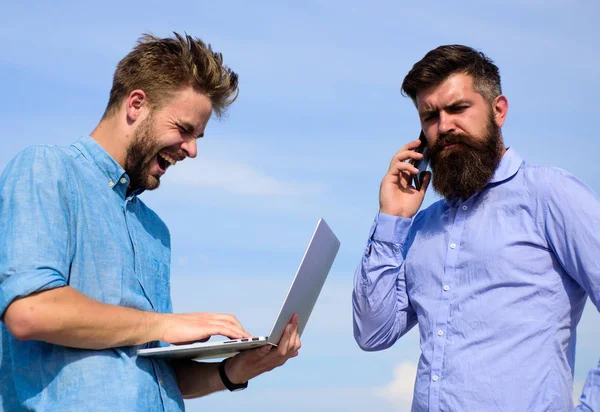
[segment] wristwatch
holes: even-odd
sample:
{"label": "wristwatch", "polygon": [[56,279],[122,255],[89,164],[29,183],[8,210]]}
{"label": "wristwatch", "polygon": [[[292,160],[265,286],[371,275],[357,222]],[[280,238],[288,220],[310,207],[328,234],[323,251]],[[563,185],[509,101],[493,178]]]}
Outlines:
{"label": "wristwatch", "polygon": [[220,363],[218,368],[221,379],[226,388],[230,391],[240,391],[246,389],[248,386],[248,382],[246,382],[239,384],[232,383],[227,376],[225,370],[225,364],[228,358]]}

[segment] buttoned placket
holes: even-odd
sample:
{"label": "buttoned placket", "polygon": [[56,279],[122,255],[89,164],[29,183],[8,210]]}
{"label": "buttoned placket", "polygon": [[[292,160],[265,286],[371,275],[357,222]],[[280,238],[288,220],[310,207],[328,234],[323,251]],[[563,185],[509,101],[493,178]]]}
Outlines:
{"label": "buttoned placket", "polygon": [[430,373],[431,384],[429,394],[429,411],[436,411],[440,409],[440,392],[443,381],[443,373],[444,355],[446,344],[448,340],[448,323],[452,294],[451,290],[457,277],[456,272],[457,259],[460,248],[462,234],[472,199],[470,199],[463,203],[459,203],[453,207],[455,213],[454,222],[450,230],[449,238],[447,244],[447,253],[444,266],[444,271],[441,278],[442,284],[440,295],[440,301],[438,315],[433,330],[433,352]]}
{"label": "buttoned placket", "polygon": [[[136,241],[133,231],[130,225],[129,216],[130,213],[136,213],[132,210],[136,207],[137,194],[131,192],[125,199],[123,203],[123,210],[125,222],[128,231],[134,258],[134,273],[137,278],[139,275],[138,273],[140,265]],[[158,387],[159,396],[161,397],[163,411],[165,407],[165,400],[168,396],[163,385],[163,378],[160,369],[157,365],[155,360],[152,360],[152,365]],[[129,182],[124,176],[119,179],[119,183],[126,186],[125,191]],[[139,283],[147,297],[147,294],[142,283]],[[153,305],[151,301],[149,302]]]}

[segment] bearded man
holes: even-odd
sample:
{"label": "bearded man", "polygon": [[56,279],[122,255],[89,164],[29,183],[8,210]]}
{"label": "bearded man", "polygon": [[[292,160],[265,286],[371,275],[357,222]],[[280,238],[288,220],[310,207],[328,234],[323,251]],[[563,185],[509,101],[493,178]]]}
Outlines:
{"label": "bearded man", "polygon": [[[380,209],[372,227],[362,260],[355,274],[353,297],[354,335],[360,347],[368,352],[389,348],[415,325],[419,325],[421,351],[413,398],[412,411],[571,411],[576,329],[588,295],[595,306],[600,308],[600,265],[598,260],[600,225],[600,199],[573,175],[559,169],[529,165],[511,148],[505,148],[501,132],[508,110],[508,99],[502,95],[498,68],[482,53],[466,46],[439,46],[416,63],[405,78],[401,89],[415,104],[426,139],[432,173],[426,172],[420,191],[411,185],[418,171],[408,160],[421,160],[424,156],[416,151],[419,140],[408,143],[394,155],[380,188]],[[590,372],[577,410],[600,411],[600,366]],[[417,214],[430,181],[443,198]]]}
{"label": "bearded man", "polygon": [[0,317],[0,410],[36,410],[183,411],[183,398],[199,397],[222,389],[236,390],[245,388],[249,379],[283,364],[301,348],[295,315],[276,348],[268,346],[243,352],[221,363],[173,362],[135,355],[137,349],[158,345],[160,341],[173,344],[207,340],[212,334],[238,338],[250,337],[233,315],[206,313],[173,314],[169,288],[170,239],[167,227],[140,198],[141,192],[158,188],[162,175],[179,162],[197,155],[196,139],[201,138],[212,113],[220,116],[238,95],[237,75],[223,64],[222,57],[200,39],[175,34],[172,38],[158,38],[147,35],[117,66],[106,112],[93,132],[67,147],[35,146],[22,151],[8,165],[0,178]]}

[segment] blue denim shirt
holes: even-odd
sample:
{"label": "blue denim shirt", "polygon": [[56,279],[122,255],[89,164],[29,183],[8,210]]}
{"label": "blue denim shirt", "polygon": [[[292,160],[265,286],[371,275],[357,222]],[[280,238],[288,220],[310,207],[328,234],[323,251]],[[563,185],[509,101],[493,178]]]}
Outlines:
{"label": "blue denim shirt", "polygon": [[[69,147],[34,146],[21,152],[7,166],[0,178],[0,309],[1,316],[14,299],[42,291],[67,285],[98,301],[147,311],[172,312],[169,277],[170,241],[168,229],[155,213],[140,200],[137,193],[127,194],[129,179],[121,166],[91,137],[84,137]],[[14,411],[26,409],[42,410],[173,411],[184,410],[183,401],[172,369],[167,362],[135,356],[137,347],[124,347],[98,351],[69,348],[37,341],[18,341],[1,322],[0,365],[0,409]]]}
{"label": "blue denim shirt", "polygon": [[[448,411],[565,412],[573,407],[572,400],[576,331],[587,296],[600,309],[600,201],[594,193],[573,176],[559,169],[528,165],[510,148],[503,157],[492,180],[483,191],[464,201],[450,202],[442,200],[419,213],[413,220],[379,214],[372,228],[368,245],[356,273],[353,299],[355,337],[364,350],[384,350],[418,323],[421,349],[412,407],[413,411]],[[600,411],[600,366],[589,372],[578,411]]]}

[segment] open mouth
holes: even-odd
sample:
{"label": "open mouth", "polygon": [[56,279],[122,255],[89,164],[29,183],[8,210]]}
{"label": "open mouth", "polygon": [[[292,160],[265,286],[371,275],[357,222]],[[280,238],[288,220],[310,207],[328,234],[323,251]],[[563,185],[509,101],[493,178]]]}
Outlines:
{"label": "open mouth", "polygon": [[165,152],[159,152],[157,156],[157,160],[158,164],[162,171],[166,171],[169,166],[176,165],[177,161],[174,157],[169,154]]}

